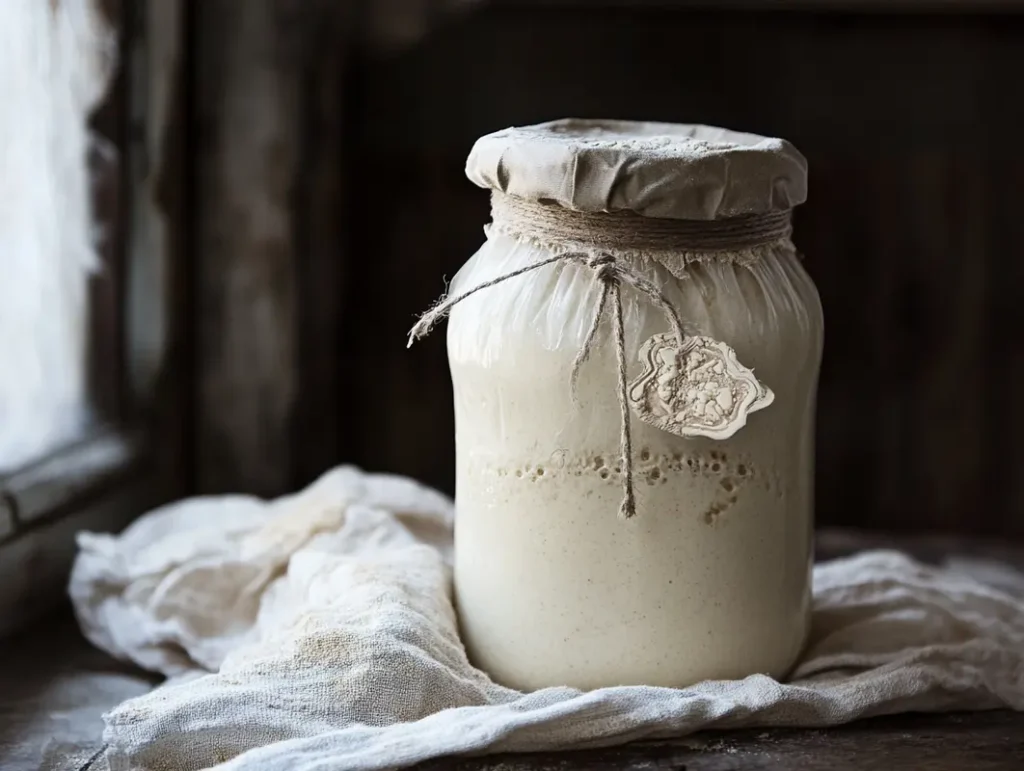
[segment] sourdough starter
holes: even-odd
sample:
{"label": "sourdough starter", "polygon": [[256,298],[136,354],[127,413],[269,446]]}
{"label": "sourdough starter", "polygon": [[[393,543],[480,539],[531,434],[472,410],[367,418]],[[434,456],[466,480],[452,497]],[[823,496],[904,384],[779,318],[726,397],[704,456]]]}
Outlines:
{"label": "sourdough starter", "polygon": [[[670,279],[666,290],[690,328],[728,343],[775,395],[772,406],[749,416],[748,425],[728,440],[684,439],[632,420],[638,515],[628,521],[616,515],[622,493],[615,359],[606,316],[597,348],[582,371],[576,407],[569,395],[569,375],[586,323],[552,329],[545,309],[553,304],[589,320],[595,295],[577,290],[589,278],[582,268],[557,264],[516,280],[519,286],[488,289],[454,308],[449,331],[449,350],[456,408],[457,466],[455,591],[463,637],[472,661],[503,684],[526,690],[561,684],[584,688],[631,684],[682,686],[704,679],[739,678],[756,672],[782,677],[797,658],[809,625],[814,397],[821,350],[821,313],[816,292],[792,251],[784,249],[752,265],[691,265],[688,279]],[[636,342],[666,328],[659,314],[628,305],[630,378],[637,375]],[[453,291],[478,283],[478,277],[459,274]],[[516,259],[525,264],[546,255],[532,248]],[[500,335],[500,355],[493,352],[495,329]]]}

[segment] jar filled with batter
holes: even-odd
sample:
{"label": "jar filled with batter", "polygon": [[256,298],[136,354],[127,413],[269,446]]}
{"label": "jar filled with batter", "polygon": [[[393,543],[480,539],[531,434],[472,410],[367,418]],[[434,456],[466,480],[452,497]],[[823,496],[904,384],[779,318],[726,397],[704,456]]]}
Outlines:
{"label": "jar filled with batter", "polygon": [[492,192],[492,217],[486,241],[456,276],[445,299],[421,319],[412,336],[422,336],[446,312],[457,438],[455,597],[462,635],[472,661],[500,683],[526,691],[559,684],[585,688],[640,684],[681,687],[704,679],[730,679],[760,673],[782,678],[795,661],[808,634],[812,548],[814,407],[824,328],[819,299],[791,241],[790,211],[806,198],[806,162],[789,142],[703,126],[617,121],[565,120],[496,132],[477,141],[466,164],[469,179]]}

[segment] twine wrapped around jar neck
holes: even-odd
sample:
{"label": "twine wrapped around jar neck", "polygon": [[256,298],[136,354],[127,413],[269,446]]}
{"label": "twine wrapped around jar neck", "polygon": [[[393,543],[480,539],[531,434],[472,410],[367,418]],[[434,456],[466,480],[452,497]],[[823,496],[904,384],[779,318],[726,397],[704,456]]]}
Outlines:
{"label": "twine wrapped around jar neck", "polygon": [[589,253],[604,252],[623,257],[651,257],[657,259],[659,254],[684,255],[702,259],[727,258],[735,254],[754,253],[790,240],[791,233],[791,211],[787,210],[716,220],[686,220],[645,217],[630,211],[602,212],[582,212],[493,192],[491,200],[492,220],[491,229],[531,242],[555,252],[577,250]]}
{"label": "twine wrapped around jar neck", "polygon": [[585,213],[496,193],[492,193],[492,229],[551,250],[552,256],[492,279],[454,296],[444,296],[418,320],[410,332],[408,346],[423,338],[457,304],[479,291],[556,262],[576,262],[592,269],[601,289],[589,329],[572,365],[570,387],[575,401],[580,370],[589,357],[606,307],[610,304],[617,362],[623,497],[619,514],[628,519],[637,514],[633,478],[631,425],[621,286],[629,285],[663,313],[682,353],[687,349],[687,339],[680,316],[665,295],[631,263],[631,256],[657,258],[657,254],[687,255],[695,259],[733,259],[744,255],[754,260],[761,250],[789,241],[792,228],[789,210],[722,220],[697,221],[648,218],[631,212]]}

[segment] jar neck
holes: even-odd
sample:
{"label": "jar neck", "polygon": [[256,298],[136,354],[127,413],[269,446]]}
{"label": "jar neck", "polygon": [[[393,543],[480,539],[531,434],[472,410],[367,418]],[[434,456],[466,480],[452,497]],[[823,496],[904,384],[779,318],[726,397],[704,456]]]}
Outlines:
{"label": "jar neck", "polygon": [[494,191],[491,199],[493,228],[505,234],[528,240],[556,251],[571,250],[652,256],[668,253],[699,253],[703,254],[749,252],[790,240],[792,230],[790,209],[725,219],[700,221],[645,217],[630,211],[596,213],[575,211],[553,204],[543,204]]}

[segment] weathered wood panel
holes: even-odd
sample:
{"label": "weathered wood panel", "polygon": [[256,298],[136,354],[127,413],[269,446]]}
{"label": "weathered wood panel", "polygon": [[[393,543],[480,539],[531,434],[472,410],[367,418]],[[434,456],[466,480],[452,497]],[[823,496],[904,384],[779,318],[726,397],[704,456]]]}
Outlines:
{"label": "weathered wood panel", "polygon": [[190,470],[193,366],[190,333],[193,327],[194,297],[190,198],[191,168],[188,162],[189,138],[189,0],[148,0],[145,16],[136,23],[143,26],[149,63],[138,76],[145,78],[144,104],[132,104],[133,150],[131,157],[134,210],[133,231],[135,238],[130,261],[130,353],[131,407],[136,415],[143,409],[158,443],[153,456],[158,477],[165,480],[169,495],[180,496],[190,491]]}
{"label": "weathered wood panel", "polygon": [[197,311],[198,419],[196,442],[197,483],[200,492],[236,488],[259,492],[286,486],[290,457],[288,427],[295,394],[295,262],[290,197],[297,166],[297,104],[295,55],[278,31],[277,2],[268,0],[239,3],[226,0],[196,3],[196,46],[201,64],[196,84],[197,158],[195,198]]}
{"label": "weathered wood panel", "polygon": [[341,343],[341,314],[351,265],[358,257],[349,253],[346,234],[351,225],[350,208],[354,186],[347,149],[352,96],[349,87],[356,9],[355,4],[322,0],[306,4],[301,66],[299,157],[294,195],[295,241],[299,257],[297,265],[298,318],[297,369],[299,397],[295,403],[290,436],[293,449],[291,484],[304,485],[338,461],[345,416],[340,399],[345,374]]}
{"label": "weathered wood panel", "polygon": [[417,314],[431,305],[444,289],[443,275],[450,276],[478,245],[489,206],[485,196],[467,196],[461,177],[461,164],[451,157],[424,156],[400,151],[356,154],[364,194],[354,204],[356,228],[350,277],[351,294],[345,300],[343,363],[348,376],[343,392],[343,457],[367,468],[397,471],[451,490],[454,480],[454,420],[444,334],[436,334],[407,350],[405,341]]}
{"label": "weathered wood panel", "polygon": [[123,415],[124,352],[123,347],[125,242],[128,216],[124,198],[124,177],[123,158],[125,115],[125,70],[121,68],[111,87],[110,95],[91,122],[94,135],[88,158],[92,192],[93,219],[99,224],[98,253],[100,268],[89,280],[89,329],[86,354],[89,404],[102,420],[117,420]]}
{"label": "weathered wood panel", "polygon": [[195,457],[197,486],[202,492],[237,490],[271,494],[292,488],[297,469],[306,477],[336,458],[338,357],[336,314],[343,261],[340,252],[339,205],[342,173],[340,155],[344,45],[350,3],[295,3],[288,0],[214,1],[195,4],[196,56],[196,245],[198,405]]}

